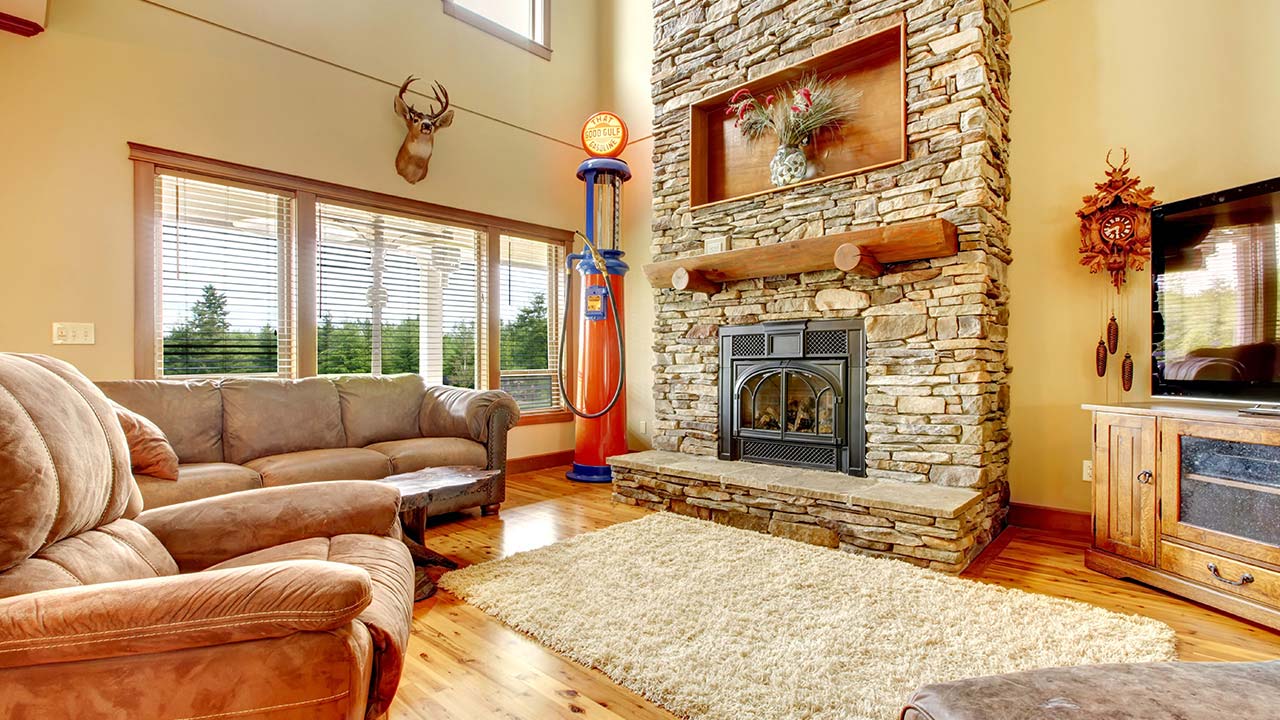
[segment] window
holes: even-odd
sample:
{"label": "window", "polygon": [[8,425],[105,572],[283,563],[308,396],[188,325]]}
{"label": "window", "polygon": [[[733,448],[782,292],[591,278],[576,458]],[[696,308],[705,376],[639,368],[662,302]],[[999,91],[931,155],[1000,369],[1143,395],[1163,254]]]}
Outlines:
{"label": "window", "polygon": [[558,387],[556,351],[564,305],[563,260],[574,236],[567,231],[131,144],[135,166],[136,302],[135,373],[137,377],[260,375],[287,377],[351,373],[420,373],[430,382],[480,389],[501,387],[515,395],[530,422],[567,422]]}
{"label": "window", "polygon": [[318,373],[422,373],[430,383],[476,388],[476,330],[481,319],[476,275],[478,235],[477,231],[322,202],[317,207],[318,257]]}
{"label": "window", "polygon": [[559,328],[562,322],[564,247],[534,240],[504,235],[500,239],[499,288],[496,294],[500,303],[500,388],[510,393],[525,411],[559,407],[561,403],[557,367]]}
{"label": "window", "polygon": [[523,48],[546,59],[550,59],[551,53],[549,36],[550,0],[442,0],[444,13],[467,23],[505,41]]}
{"label": "window", "polygon": [[160,251],[155,265],[159,302],[159,375],[164,376],[243,374],[291,375],[292,367],[292,197],[169,175],[157,175],[155,182]]}

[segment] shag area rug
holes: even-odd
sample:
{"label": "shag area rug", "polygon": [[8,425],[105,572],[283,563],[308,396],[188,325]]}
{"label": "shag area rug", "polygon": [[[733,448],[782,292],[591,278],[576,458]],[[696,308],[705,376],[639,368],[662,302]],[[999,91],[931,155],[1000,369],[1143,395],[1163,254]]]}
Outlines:
{"label": "shag area rug", "polygon": [[441,577],[440,586],[502,621],[681,716],[701,720],[891,720],[916,687],[929,683],[1054,666],[1117,662],[1165,661],[1175,659],[1174,632],[1165,624],[1088,605],[948,576],[893,560],[860,556],[661,512],[533,551],[451,572]]}

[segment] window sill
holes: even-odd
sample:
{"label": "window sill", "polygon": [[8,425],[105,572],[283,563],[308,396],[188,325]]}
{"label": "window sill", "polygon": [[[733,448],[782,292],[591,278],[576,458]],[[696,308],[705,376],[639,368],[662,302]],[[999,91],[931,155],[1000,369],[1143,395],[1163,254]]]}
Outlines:
{"label": "window sill", "polygon": [[547,61],[551,61],[552,51],[549,46],[531,39],[511,30],[504,26],[466,8],[459,6],[452,0],[442,0],[444,13],[510,44],[525,50]]}
{"label": "window sill", "polygon": [[533,425],[570,422],[574,417],[572,413],[566,410],[559,409],[553,410],[541,410],[522,413],[521,417],[516,427]]}

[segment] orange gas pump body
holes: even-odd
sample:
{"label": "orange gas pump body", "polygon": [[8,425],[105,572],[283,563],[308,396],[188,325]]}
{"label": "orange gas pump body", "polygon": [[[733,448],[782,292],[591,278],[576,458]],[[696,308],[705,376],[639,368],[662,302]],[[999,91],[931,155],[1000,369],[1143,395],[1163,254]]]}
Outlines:
{"label": "orange gas pump body", "polygon": [[[608,404],[619,380],[620,364],[617,333],[624,332],[622,317],[614,318],[607,297],[596,295],[602,301],[605,319],[591,320],[584,311],[588,298],[588,287],[606,284],[606,277],[618,311],[622,314],[624,306],[623,297],[624,276],[620,274],[583,273],[578,302],[578,320],[579,324],[574,392],[575,405],[586,413],[597,412]],[[627,453],[625,385],[618,401],[609,412],[598,418],[576,418],[575,471],[586,470],[581,466],[607,468],[605,458]],[[600,481],[609,480],[606,474]],[[587,476],[574,479],[588,480]]]}

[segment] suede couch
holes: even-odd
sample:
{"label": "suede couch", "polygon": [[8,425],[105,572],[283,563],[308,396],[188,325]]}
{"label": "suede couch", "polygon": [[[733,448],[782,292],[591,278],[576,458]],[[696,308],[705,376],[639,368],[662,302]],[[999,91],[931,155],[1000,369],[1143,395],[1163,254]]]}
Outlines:
{"label": "suede couch", "polygon": [[[233,378],[217,380],[128,380],[97,383],[106,396],[159,425],[176,452],[180,463],[177,481],[138,475],[136,480],[148,509],[238,491],[331,480],[371,480],[433,466],[468,465],[505,470],[507,432],[519,420],[519,409],[509,394],[499,391],[477,391],[446,386],[426,386],[419,375],[316,377],[303,379]],[[431,509],[433,514],[480,506],[487,512],[495,511],[505,497],[505,474],[488,495],[465,496]]]}
{"label": "suede couch", "polygon": [[927,686],[917,691],[900,714],[902,720],[1269,720],[1280,717],[1280,661],[1223,663],[1185,662],[1134,664],[1111,664],[1053,668],[970,679]]}
{"label": "suede couch", "polygon": [[365,482],[330,482],[323,492],[297,485],[233,493],[141,512],[142,499],[130,470],[129,448],[114,409],[98,389],[71,366],[46,356],[0,355],[0,718],[53,720],[232,718],[243,720],[359,720],[384,716],[397,689],[411,628],[413,566],[398,524],[399,494],[394,488]]}

